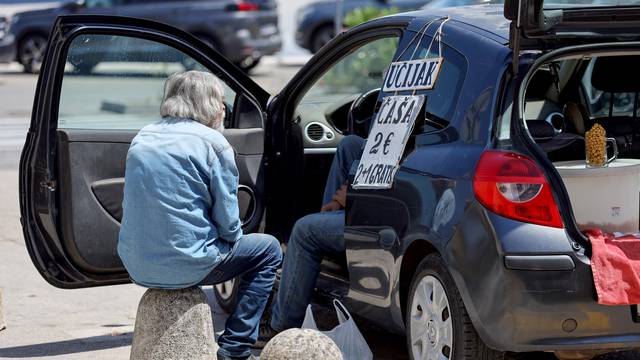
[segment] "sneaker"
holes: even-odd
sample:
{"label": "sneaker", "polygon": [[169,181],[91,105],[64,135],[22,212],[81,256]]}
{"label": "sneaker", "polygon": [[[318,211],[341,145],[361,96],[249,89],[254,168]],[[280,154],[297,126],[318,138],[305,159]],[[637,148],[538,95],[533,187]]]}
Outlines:
{"label": "sneaker", "polygon": [[241,357],[233,357],[225,356],[218,354],[217,355],[217,360],[259,360],[259,358],[253,355],[253,354],[247,357],[239,358]]}
{"label": "sneaker", "polygon": [[273,329],[267,322],[266,324],[261,324],[259,330],[259,334],[258,339],[252,348],[260,349],[264,348],[264,347],[272,338],[276,336],[279,332]]}

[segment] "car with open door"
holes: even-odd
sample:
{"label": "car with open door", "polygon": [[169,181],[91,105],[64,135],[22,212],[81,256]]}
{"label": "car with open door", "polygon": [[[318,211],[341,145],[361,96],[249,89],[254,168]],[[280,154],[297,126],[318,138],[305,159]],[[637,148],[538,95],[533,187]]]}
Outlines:
{"label": "car with open door", "polygon": [[[622,161],[599,171],[640,163],[638,115],[640,74],[636,65],[640,51],[640,7],[626,0],[618,0],[615,6],[535,0],[508,0],[505,4],[410,12],[374,20],[341,34],[318,52],[279,94],[270,96],[228,60],[193,36],[172,27],[148,21],[106,16],[67,16],[56,20],[38,83],[30,127],[20,163],[21,216],[27,248],[37,270],[54,287],[75,288],[125,283],[130,280],[116,253],[126,152],[138,129],[156,120],[163,82],[170,73],[190,68],[209,70],[224,82],[227,114],[224,133],[236,151],[240,177],[239,200],[244,232],[263,231],[279,237],[284,246],[296,219],[319,210],[325,181],[335,152],[345,134],[368,138],[367,146],[384,151],[384,142],[372,129],[383,112],[392,124],[395,112],[387,110],[393,96],[421,98],[392,176],[367,175],[388,181],[388,187],[375,189],[359,186],[358,166],[350,179],[346,206],[345,253],[326,254],[316,287],[318,299],[339,298],[356,314],[391,332],[405,333],[411,359],[501,359],[514,352],[547,351],[563,359],[587,358],[603,352],[640,348],[640,315],[637,304],[599,305],[592,269],[593,249],[584,225],[612,225],[638,230],[639,200],[629,208],[603,202],[604,216],[589,218],[563,175],[568,162],[579,161],[585,167],[585,132],[598,123],[616,143]],[[640,189],[609,173],[589,195],[610,194],[612,187],[625,190],[623,198],[637,199]],[[119,55],[120,60],[89,74],[75,73],[69,59]],[[441,65],[429,72],[430,86],[410,86],[421,76],[408,80],[411,61]],[[235,284],[228,283],[216,291],[232,307]],[[149,58],[140,59],[139,48],[145,48]]]}

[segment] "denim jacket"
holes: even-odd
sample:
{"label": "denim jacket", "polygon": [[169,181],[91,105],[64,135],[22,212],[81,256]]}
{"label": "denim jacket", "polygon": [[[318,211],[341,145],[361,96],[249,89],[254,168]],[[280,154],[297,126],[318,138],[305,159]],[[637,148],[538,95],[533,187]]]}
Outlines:
{"label": "denim jacket", "polygon": [[123,217],[119,236],[118,253],[134,282],[147,287],[158,288],[184,288],[197,284],[219,263],[242,234],[237,198],[238,172],[235,162],[233,149],[221,133],[189,119],[164,118],[158,122],[144,127],[133,140],[127,155],[123,207]]}

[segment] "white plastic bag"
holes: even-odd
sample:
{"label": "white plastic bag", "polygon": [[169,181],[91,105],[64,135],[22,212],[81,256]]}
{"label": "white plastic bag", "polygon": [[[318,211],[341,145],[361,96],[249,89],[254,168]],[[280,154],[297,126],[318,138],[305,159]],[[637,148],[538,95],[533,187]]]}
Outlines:
{"label": "white plastic bag", "polygon": [[[340,324],[330,331],[321,331],[334,341],[342,353],[344,360],[373,360],[373,355],[366,341],[357,327],[350,314],[342,303],[337,300],[332,300],[335,307],[339,323]],[[308,305],[302,327],[304,329],[309,329],[318,330],[317,326],[312,313],[311,305]]]}

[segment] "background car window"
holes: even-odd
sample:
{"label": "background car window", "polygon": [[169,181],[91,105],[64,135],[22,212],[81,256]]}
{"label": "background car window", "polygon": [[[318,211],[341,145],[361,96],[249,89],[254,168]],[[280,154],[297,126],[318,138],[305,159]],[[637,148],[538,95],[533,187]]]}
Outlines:
{"label": "background car window", "polygon": [[[617,93],[605,92],[594,87],[591,80],[594,66],[596,58],[590,61],[582,80],[583,87],[586,95],[590,114],[592,118],[609,117],[610,111],[612,116],[633,116],[636,93],[631,93],[621,92]],[[611,108],[612,101],[614,106]]]}
{"label": "background car window", "polygon": [[[60,99],[58,127],[78,129],[138,129],[160,119],[159,110],[164,90],[164,82],[170,74],[187,70],[206,70],[201,64],[183,53],[169,46],[151,41],[132,37],[94,34],[77,36],[71,43],[68,52]],[[234,91],[225,84],[225,102],[228,108],[232,108],[236,96]]]}
{"label": "background car window", "polygon": [[111,7],[115,5],[115,0],[86,0],[85,3],[85,7],[90,8],[92,8]]}
{"label": "background car window", "polygon": [[[425,123],[423,127],[423,131],[428,131],[439,130],[447,126],[453,117],[463,85],[467,70],[467,61],[459,52],[443,43],[441,55],[444,59],[436,84],[432,90],[420,90],[416,93],[426,95],[426,106]],[[425,35],[417,46],[409,46],[401,55],[400,60],[403,61],[413,60],[439,56],[439,48],[437,43],[432,42],[432,38]],[[406,32],[403,43],[408,43],[413,39],[416,34],[415,32]],[[410,94],[412,91],[403,91],[399,94]],[[418,41],[414,40],[413,45]]]}
{"label": "background car window", "polygon": [[352,101],[359,95],[373,89],[381,88],[385,72],[392,60],[397,48],[398,42],[398,37],[386,37],[374,40],[353,50],[336,63],[313,84],[302,98],[296,110],[302,118],[307,120],[316,118],[320,120],[324,119],[324,115],[327,110]]}

